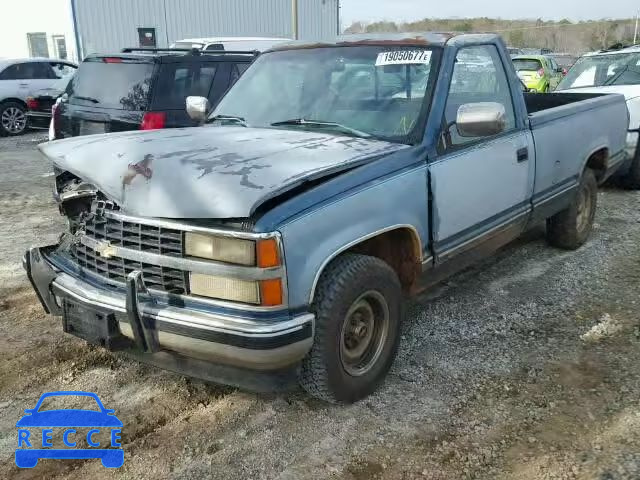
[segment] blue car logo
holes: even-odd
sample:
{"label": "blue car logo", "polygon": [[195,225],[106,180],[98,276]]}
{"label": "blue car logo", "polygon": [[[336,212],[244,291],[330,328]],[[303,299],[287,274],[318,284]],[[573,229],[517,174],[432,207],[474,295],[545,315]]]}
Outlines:
{"label": "blue car logo", "polygon": [[[21,468],[34,468],[40,459],[86,459],[99,458],[106,468],[117,468],[123,466],[124,456],[120,441],[122,423],[114,414],[114,410],[105,408],[96,394],[82,391],[60,391],[46,393],[41,396],[34,408],[25,410],[26,415],[17,422],[18,432],[18,446],[15,452],[15,464]],[[97,404],[100,410],[68,409],[46,410],[40,411],[43,401],[50,397],[91,397]],[[60,448],[54,448],[54,441],[61,442]],[[79,448],[81,443],[86,443],[86,448]],[[58,438],[54,438],[54,432]]]}

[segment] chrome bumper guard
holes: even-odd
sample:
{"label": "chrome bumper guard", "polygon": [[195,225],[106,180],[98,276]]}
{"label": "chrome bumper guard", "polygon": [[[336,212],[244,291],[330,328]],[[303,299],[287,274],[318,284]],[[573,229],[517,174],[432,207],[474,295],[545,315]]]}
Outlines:
{"label": "chrome bumper guard", "polygon": [[175,353],[188,358],[246,369],[265,371],[281,369],[294,365],[306,355],[312,346],[313,337],[314,315],[309,313],[276,320],[265,320],[197,310],[157,303],[145,288],[140,272],[135,271],[129,274],[126,283],[126,294],[97,287],[59,270],[46,259],[46,252],[56,248],[52,247],[33,248],[26,252],[23,264],[32,285],[46,312],[58,316],[63,315],[65,302],[73,302],[101,312],[114,315],[120,334],[133,342],[137,354],[164,355]]}

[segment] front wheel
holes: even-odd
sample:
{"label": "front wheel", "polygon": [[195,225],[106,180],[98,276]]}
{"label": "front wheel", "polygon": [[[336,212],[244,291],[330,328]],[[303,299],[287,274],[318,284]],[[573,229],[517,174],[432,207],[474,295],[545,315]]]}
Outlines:
{"label": "front wheel", "polygon": [[583,174],[576,194],[568,207],[547,220],[547,238],[550,244],[565,249],[573,250],[578,248],[586,242],[592,230],[597,204],[597,182],[592,169],[586,169]]}
{"label": "front wheel", "polygon": [[332,262],[323,273],[317,287],[313,309],[316,315],[315,337],[312,349],[303,362],[300,374],[300,384],[311,395],[332,403],[351,403],[361,399],[373,392],[385,377],[396,355],[400,333],[402,295],[400,283],[394,270],[385,262],[377,258],[363,255],[345,254]]}

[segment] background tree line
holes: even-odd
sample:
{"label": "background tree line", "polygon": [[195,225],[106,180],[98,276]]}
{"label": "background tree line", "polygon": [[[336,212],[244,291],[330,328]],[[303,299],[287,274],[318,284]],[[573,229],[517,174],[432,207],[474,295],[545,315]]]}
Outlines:
{"label": "background tree line", "polygon": [[560,21],[528,20],[509,20],[485,18],[453,19],[433,19],[427,18],[418,21],[402,23],[383,21],[371,23],[355,22],[345,29],[345,33],[400,32],[440,31],[471,32],[496,32],[502,35],[509,46],[518,47],[549,48],[556,52],[563,52],[578,54],[607,47],[617,43],[632,44],[636,19],[626,19],[573,22],[566,19]]}

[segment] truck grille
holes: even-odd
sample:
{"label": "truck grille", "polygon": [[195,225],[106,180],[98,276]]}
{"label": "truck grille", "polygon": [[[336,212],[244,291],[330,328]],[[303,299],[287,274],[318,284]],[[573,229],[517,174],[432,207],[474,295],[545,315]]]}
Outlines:
{"label": "truck grille", "polygon": [[[100,215],[101,210],[99,206],[93,219],[86,222],[85,231],[87,236],[102,241],[107,240],[113,245],[125,248],[169,256],[182,257],[183,246],[182,231],[155,226],[125,221]],[[128,274],[135,270],[141,271],[144,282],[147,287],[176,294],[186,294],[186,273],[181,270],[149,264],[117,257],[103,258],[91,248],[81,244],[77,244],[71,249],[77,263],[84,268],[108,279],[124,283]]]}

